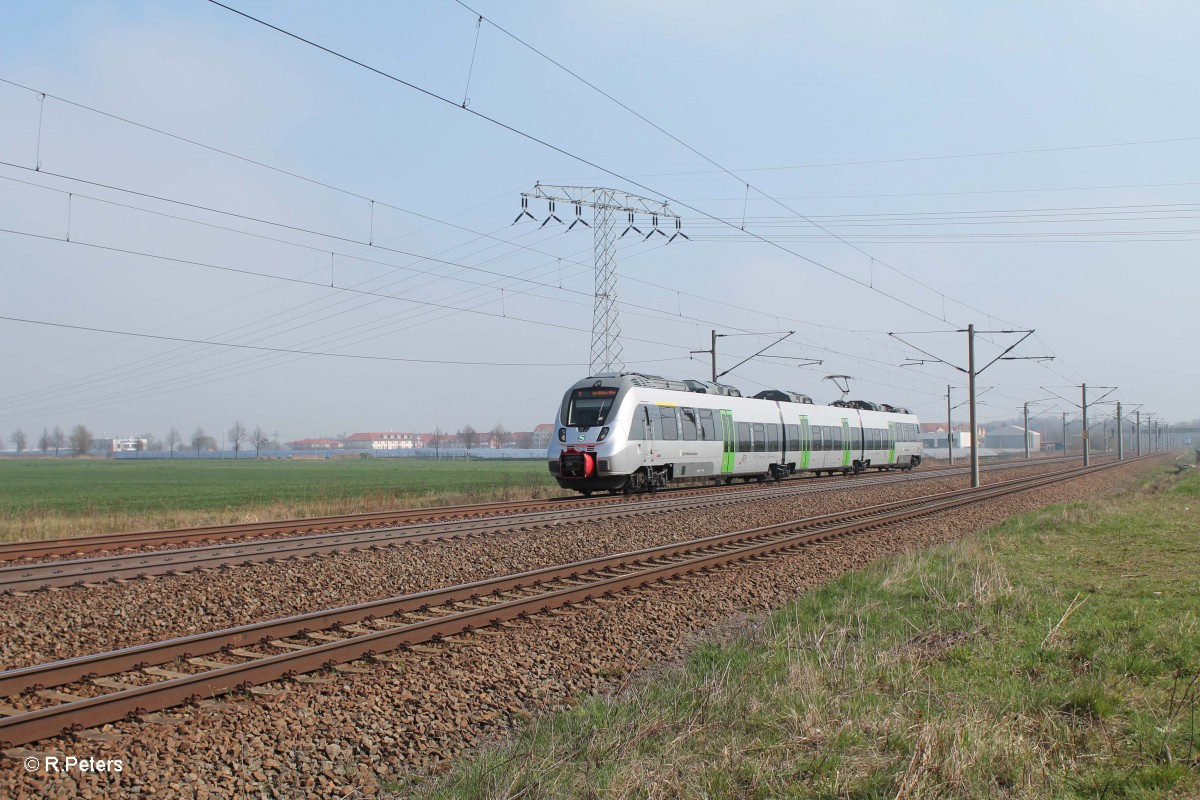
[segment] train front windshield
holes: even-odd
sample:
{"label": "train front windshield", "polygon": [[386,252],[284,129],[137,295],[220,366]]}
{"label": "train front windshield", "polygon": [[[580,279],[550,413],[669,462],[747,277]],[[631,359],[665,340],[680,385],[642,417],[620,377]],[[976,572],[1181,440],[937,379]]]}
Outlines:
{"label": "train front windshield", "polygon": [[564,422],[568,426],[584,428],[603,425],[608,421],[618,393],[618,389],[603,387],[576,388],[571,394],[568,400]]}

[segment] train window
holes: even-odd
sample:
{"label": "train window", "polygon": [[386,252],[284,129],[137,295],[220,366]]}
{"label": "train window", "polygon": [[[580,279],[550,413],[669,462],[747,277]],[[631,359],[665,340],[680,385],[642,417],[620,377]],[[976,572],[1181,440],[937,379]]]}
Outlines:
{"label": "train window", "polygon": [[677,412],[675,407],[667,406],[659,406],[661,426],[660,437],[665,440],[677,440],[679,436],[677,416]]}
{"label": "train window", "polygon": [[826,437],[826,447],[828,451],[833,451],[841,449],[837,444],[837,439],[839,435],[839,429],[832,426],[827,426]]}
{"label": "train window", "polygon": [[780,425],[777,423],[770,423],[766,425],[767,445],[768,452],[778,452],[780,449]]}
{"label": "train window", "polygon": [[602,425],[607,421],[618,392],[617,388],[596,387],[575,389],[569,398],[565,423],[567,426],[588,427]]}
{"label": "train window", "polygon": [[748,452],[752,451],[751,431],[749,423],[741,422],[737,422],[738,446],[738,452]]}
{"label": "train window", "polygon": [[690,408],[680,408],[682,431],[682,437],[684,440],[693,441],[697,439],[698,428],[695,410]]}
{"label": "train window", "polygon": [[843,451],[843,428],[834,426],[833,431],[833,450],[838,451]]}
{"label": "train window", "polygon": [[639,441],[653,438],[652,429],[650,428],[649,407],[643,404],[636,407],[630,426],[629,437],[630,441]]}
{"label": "train window", "polygon": [[786,447],[788,451],[798,451],[800,448],[800,429],[799,425],[790,424],[785,426],[786,438]]}
{"label": "train window", "polygon": [[766,452],[766,443],[763,423],[752,423],[753,449],[754,452]]}
{"label": "train window", "polygon": [[713,413],[712,409],[702,409],[699,411],[700,437],[703,440],[712,441],[717,439]]}

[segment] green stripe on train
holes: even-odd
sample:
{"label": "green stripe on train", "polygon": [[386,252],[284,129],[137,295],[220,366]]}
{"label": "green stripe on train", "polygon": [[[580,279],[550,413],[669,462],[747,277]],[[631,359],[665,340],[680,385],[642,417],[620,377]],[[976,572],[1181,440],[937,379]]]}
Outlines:
{"label": "green stripe on train", "polygon": [[851,463],[851,451],[850,428],[848,418],[842,418],[843,448],[843,466],[849,466]]}
{"label": "green stripe on train", "polygon": [[801,434],[801,469],[806,469],[810,466],[811,452],[811,444],[810,427],[807,416],[801,414],[800,418]]}

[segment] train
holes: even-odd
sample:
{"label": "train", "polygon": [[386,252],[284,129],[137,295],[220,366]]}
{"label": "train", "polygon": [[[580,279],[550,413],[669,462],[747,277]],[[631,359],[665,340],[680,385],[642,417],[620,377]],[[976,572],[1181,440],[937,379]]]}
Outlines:
{"label": "train", "polygon": [[800,392],[768,389],[746,398],[735,387],[715,382],[675,379],[633,372],[595,374],[572,384],[562,399],[547,454],[549,470],[561,487],[589,495],[599,491],[622,493],[645,492],[680,483],[782,480],[795,474],[848,474],[874,470],[911,470],[922,462],[922,446],[918,418],[906,409],[867,401],[841,400],[822,406]]}

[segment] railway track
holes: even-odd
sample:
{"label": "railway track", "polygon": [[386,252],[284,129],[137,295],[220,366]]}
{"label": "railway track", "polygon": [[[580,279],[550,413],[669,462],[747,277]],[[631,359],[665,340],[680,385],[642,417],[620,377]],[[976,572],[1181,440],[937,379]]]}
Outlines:
{"label": "railway track", "polygon": [[[461,539],[555,526],[576,521],[595,521],[728,505],[816,493],[829,489],[829,483],[804,481],[791,484],[745,487],[732,491],[692,491],[643,496],[636,500],[565,506],[557,503],[546,509],[475,518],[447,520],[362,530],[327,532],[270,539],[77,559],[62,559],[0,567],[0,593],[20,593],[208,569],[300,558],[321,554],[397,546],[435,539]],[[870,483],[839,484],[852,488],[945,477],[946,470],[919,474],[895,473],[870,477]]]}
{"label": "railway track", "polygon": [[0,745],[11,747],[231,692],[285,678],[312,681],[302,673],[328,669],[365,657],[387,660],[381,653],[487,629],[498,630],[533,614],[570,614],[573,604],[600,602],[617,592],[670,581],[735,562],[763,558],[816,543],[854,535],[1115,467],[1114,463],[1015,479],[979,488],[953,491],[607,556],[425,592],[310,613],[2,672],[0,685]]}
{"label": "railway track", "polygon": [[[195,543],[210,543],[232,539],[241,540],[297,534],[359,531],[373,528],[403,526],[448,519],[474,519],[562,508],[591,508],[603,505],[638,502],[645,496],[556,497],[548,500],[523,500],[376,512],[163,530],[119,533],[0,543],[0,563],[43,558],[156,547],[175,547]],[[661,490],[660,495],[711,495],[715,493],[749,491],[749,487],[700,486]],[[1079,460],[1075,458],[1047,458],[1038,460],[984,465],[984,470],[999,470]],[[916,479],[962,474],[967,468],[955,467],[925,468],[909,477]],[[828,484],[848,480],[842,477],[816,478],[806,476],[785,480],[785,485],[793,480],[814,484]]]}

